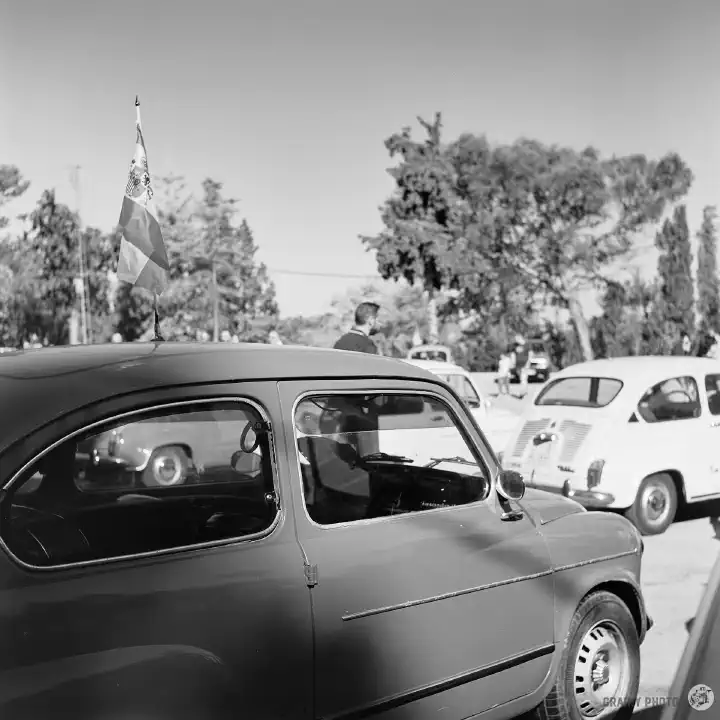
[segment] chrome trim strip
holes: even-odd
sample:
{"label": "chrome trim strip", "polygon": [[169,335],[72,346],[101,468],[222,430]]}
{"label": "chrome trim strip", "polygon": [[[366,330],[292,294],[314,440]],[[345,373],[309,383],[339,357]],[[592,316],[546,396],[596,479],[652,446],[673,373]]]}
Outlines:
{"label": "chrome trim strip", "polygon": [[548,570],[473,587],[388,606],[346,614],[341,617],[342,621],[349,621],[393,611],[399,610],[453,598],[482,591],[526,581],[530,581],[562,572],[590,565],[609,561],[636,554],[638,550],[632,550],[592,559],[554,567]]}
{"label": "chrome trim strip", "polygon": [[[344,390],[316,390],[306,391],[297,396],[292,406],[291,412],[292,442],[298,476],[302,484],[302,469],[300,464],[295,423],[295,416],[299,403],[310,397],[324,397],[330,395],[378,395],[382,394],[395,395],[428,395],[436,398],[448,406],[447,399],[434,390],[404,389],[370,390],[366,388],[361,390],[348,389]],[[454,419],[460,426],[460,431],[476,461],[480,455],[479,464],[490,477],[490,488],[485,498],[461,507],[469,507],[475,504],[486,503],[492,496],[500,469],[498,465],[494,474],[481,449],[476,448],[476,443],[469,438],[466,429],[451,406],[447,407]],[[324,531],[331,531],[338,528],[403,519],[417,515],[418,513],[403,514],[365,519],[329,525],[322,525],[317,523],[310,517],[301,484],[302,504],[305,518],[314,527]],[[457,505],[420,511],[422,515],[434,512],[445,512],[453,510]],[[468,412],[469,417],[474,421],[472,414]],[[439,377],[437,385],[443,383]],[[363,380],[363,378],[354,378],[351,380]]]}
{"label": "chrome trim strip", "polygon": [[[272,535],[285,517],[285,508],[282,499],[276,455],[277,451],[274,435],[270,431],[269,436],[271,448],[271,462],[273,470],[273,484],[279,507],[273,522],[265,531],[241,537],[183,546],[148,552],[49,566],[35,566],[20,560],[9,547],[2,536],[2,529],[0,526],[0,546],[12,560],[24,569],[46,573],[84,567],[93,567],[140,559],[150,559],[184,552],[244,543],[259,540]],[[81,434],[93,429],[125,418],[159,410],[203,404],[224,402],[243,403],[252,406],[265,421],[269,422],[269,414],[261,404],[252,399],[239,396],[219,396],[211,398],[201,398],[160,404],[126,412],[90,424],[65,436],[48,447],[20,468],[1,490],[3,494],[7,493],[14,483],[34,464],[44,456],[63,443]],[[7,497],[3,497],[0,502],[7,502]]]}
{"label": "chrome trim strip", "polygon": [[330,715],[325,716],[320,720],[361,720],[365,718],[372,717],[425,698],[499,673],[543,657],[553,654],[555,650],[555,644],[547,644],[514,655],[494,663],[460,673],[435,683],[430,684],[402,693],[380,699],[369,704]]}

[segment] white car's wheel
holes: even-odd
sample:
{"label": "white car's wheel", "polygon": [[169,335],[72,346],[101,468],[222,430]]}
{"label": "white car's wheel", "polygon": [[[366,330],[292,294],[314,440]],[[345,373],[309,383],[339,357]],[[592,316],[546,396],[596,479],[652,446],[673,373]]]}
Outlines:
{"label": "white car's wheel", "polygon": [[650,535],[661,534],[673,523],[677,511],[678,499],[676,487],[671,477],[663,472],[645,478],[639,487],[635,502],[625,513],[626,517],[630,520],[643,535]]}
{"label": "white car's wheel", "polygon": [[182,448],[174,446],[167,446],[155,450],[141,476],[142,483],[147,487],[169,487],[183,484],[187,478],[189,463],[188,456]]}
{"label": "white car's wheel", "polygon": [[571,622],[554,686],[536,713],[540,720],[625,720],[632,716],[639,685],[640,667],[640,643],[635,622],[627,606],[614,594],[603,591],[588,595],[577,609]]}

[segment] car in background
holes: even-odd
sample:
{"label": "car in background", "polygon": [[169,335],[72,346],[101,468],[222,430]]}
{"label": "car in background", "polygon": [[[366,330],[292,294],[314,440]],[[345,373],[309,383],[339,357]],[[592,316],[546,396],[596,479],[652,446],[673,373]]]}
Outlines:
{"label": "car in background", "polygon": [[414,347],[408,352],[407,360],[419,360],[443,362],[450,363],[454,362],[452,352],[449,347],[443,345],[433,344],[427,344]]}
{"label": "car in background", "polygon": [[[618,720],[629,718],[638,689],[640,646],[650,625],[640,585],[643,545],[638,532],[624,517],[588,512],[571,499],[526,489],[518,472],[502,470],[464,402],[440,377],[403,361],[362,353],[260,344],[207,344],[154,342],[66,347],[15,353],[2,360],[0,398],[19,413],[0,413],[0,576],[4,609],[0,616],[0,717],[15,720],[114,720],[120,718],[237,718],[239,707],[250,718],[386,717],[455,720],[481,715],[492,720],[509,720],[537,708],[548,719],[601,716],[611,698],[623,698]],[[81,477],[97,437],[136,448],[122,455],[136,466],[161,443],[185,443],[194,463],[193,481],[91,487]],[[252,484],[236,467],[240,455],[259,456],[259,472]],[[404,414],[410,407],[432,402],[436,414]],[[176,478],[177,467],[166,467],[166,478]]]}
{"label": "car in background", "polygon": [[[545,382],[549,379],[552,368],[549,353],[547,352],[546,343],[541,339],[530,339],[528,343],[530,353],[528,379],[529,382]],[[518,368],[512,368],[510,375],[510,383],[520,383],[520,378]]]}
{"label": "car in background", "polygon": [[[518,415],[502,408],[495,406],[490,398],[486,398],[472,377],[472,375],[460,366],[450,363],[426,360],[407,360],[407,362],[427,370],[448,383],[467,405],[496,453],[502,451],[506,444],[508,438],[517,425],[518,421]],[[433,412],[430,407],[427,412]]]}
{"label": "car in background", "polygon": [[[718,558],[710,575],[704,594],[693,622],[688,639],[668,694],[670,701],[666,705],[659,720],[691,720],[698,717],[697,712],[708,710],[714,705],[720,706],[720,558]],[[718,717],[716,709],[711,717]]]}
{"label": "car in background", "polygon": [[567,495],[589,508],[622,511],[643,534],[660,534],[672,523],[680,506],[720,497],[720,462],[717,451],[720,440],[720,361],[705,358],[652,356],[605,359],[573,365],[557,373],[528,407],[503,452],[503,466],[521,472],[529,486]]}

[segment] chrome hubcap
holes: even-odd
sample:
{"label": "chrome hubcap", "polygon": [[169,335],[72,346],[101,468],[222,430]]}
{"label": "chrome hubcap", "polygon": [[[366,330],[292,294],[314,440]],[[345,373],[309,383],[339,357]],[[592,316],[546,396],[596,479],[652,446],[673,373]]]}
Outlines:
{"label": "chrome hubcap", "polygon": [[153,475],[158,484],[164,486],[170,486],[179,483],[182,478],[182,467],[175,457],[163,455],[155,459],[153,463]]}
{"label": "chrome hubcap", "polygon": [[620,699],[625,699],[630,685],[630,664],[626,642],[619,628],[610,621],[602,621],[594,625],[585,635],[581,641],[574,667],[574,685],[575,701],[580,714],[585,718],[600,718],[616,710]]}
{"label": "chrome hubcap", "polygon": [[665,520],[670,510],[670,500],[667,490],[664,486],[650,485],[644,490],[642,502],[648,521],[654,524],[659,524]]}

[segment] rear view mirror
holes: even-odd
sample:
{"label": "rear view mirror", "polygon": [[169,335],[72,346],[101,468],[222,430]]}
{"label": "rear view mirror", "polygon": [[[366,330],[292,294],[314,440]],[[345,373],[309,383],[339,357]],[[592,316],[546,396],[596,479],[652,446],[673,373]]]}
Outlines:
{"label": "rear view mirror", "polygon": [[499,494],[506,499],[516,501],[523,498],[525,491],[525,485],[523,477],[519,472],[511,470],[501,470],[498,476],[496,487]]}

